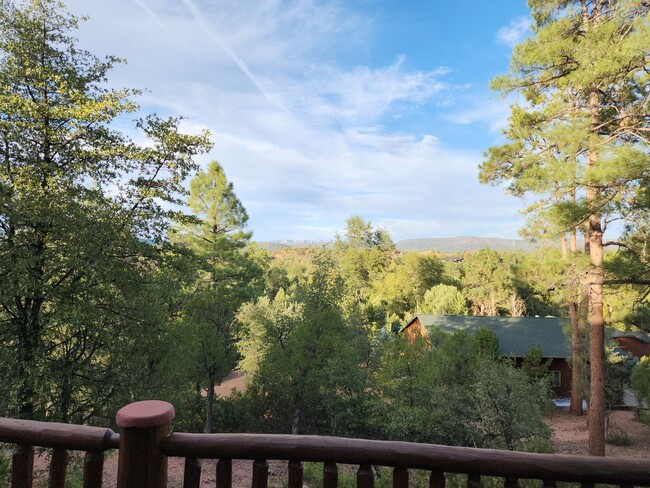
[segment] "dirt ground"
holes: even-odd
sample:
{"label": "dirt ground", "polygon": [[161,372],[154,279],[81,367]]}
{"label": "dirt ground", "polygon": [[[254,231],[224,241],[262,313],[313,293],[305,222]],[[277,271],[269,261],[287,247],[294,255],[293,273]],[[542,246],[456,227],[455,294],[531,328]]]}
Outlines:
{"label": "dirt ground", "polygon": [[[621,446],[606,444],[606,456],[617,457],[628,459],[645,459],[650,460],[650,426],[641,423],[635,419],[635,413],[631,410],[621,410],[613,412],[610,416],[610,432],[628,437],[631,445]],[[571,416],[567,410],[558,410],[548,422],[553,431],[552,443],[557,453],[580,455],[586,455],[588,451],[588,427],[586,414],[580,417]]]}
{"label": "dirt ground", "polygon": [[[611,431],[625,434],[631,443],[625,446],[606,445],[606,456],[628,459],[650,460],[650,426],[642,424],[635,419],[633,410],[614,411],[610,418]],[[577,417],[572,416],[565,410],[558,410],[547,422],[553,430],[552,443],[557,453],[579,455],[586,455],[588,443],[587,416]],[[252,461],[233,460],[233,488],[243,488],[251,486]],[[168,465],[170,487],[181,487],[183,482],[184,460],[179,458],[169,458]],[[286,462],[269,461],[269,486],[282,486],[282,480],[286,480]],[[117,454],[108,454],[104,469],[104,487],[115,487],[117,475]],[[216,460],[203,460],[202,479],[201,486],[214,486],[216,475]],[[44,475],[47,464],[46,456],[38,456],[35,462],[36,471]]]}

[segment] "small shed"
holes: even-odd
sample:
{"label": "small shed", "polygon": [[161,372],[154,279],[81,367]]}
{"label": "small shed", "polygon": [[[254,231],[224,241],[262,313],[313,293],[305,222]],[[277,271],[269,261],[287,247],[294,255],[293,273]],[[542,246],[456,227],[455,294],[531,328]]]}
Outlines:
{"label": "small shed", "polygon": [[613,329],[606,329],[605,333],[607,339],[616,343],[617,347],[624,351],[629,355],[636,358],[640,358],[644,356],[650,356],[650,334],[639,331],[621,331]]}

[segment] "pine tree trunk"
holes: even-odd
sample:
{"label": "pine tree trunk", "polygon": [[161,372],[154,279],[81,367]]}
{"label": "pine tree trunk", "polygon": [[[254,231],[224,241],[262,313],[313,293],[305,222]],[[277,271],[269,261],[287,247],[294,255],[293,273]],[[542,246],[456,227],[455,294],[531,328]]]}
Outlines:
{"label": "pine tree trunk", "polygon": [[[605,371],[604,338],[603,291],[603,246],[601,220],[600,214],[591,214],[588,220],[589,228],[588,236],[591,265],[589,276],[589,288],[588,317],[590,344],[589,353],[591,367],[590,398],[588,413],[589,427],[589,455],[605,456]],[[600,103],[598,89],[593,84],[590,88],[589,107],[592,128],[596,134],[600,121]],[[586,192],[586,203],[588,209],[598,198],[598,188],[589,185]],[[588,170],[594,169],[599,155],[593,148],[587,152],[587,164]]]}
{"label": "pine tree trunk", "polygon": [[583,396],[581,387],[582,377],[581,371],[582,367],[583,355],[582,351],[583,347],[583,339],[579,324],[577,304],[574,300],[568,302],[569,315],[571,327],[572,361],[572,366],[571,371],[572,377],[570,406],[569,410],[571,414],[578,416],[583,415],[582,404]]}
{"label": "pine tree trunk", "polygon": [[602,233],[599,228],[600,220],[598,216],[591,216],[590,221],[591,226],[590,245],[590,254],[593,267],[590,273],[588,322],[589,326],[591,375],[590,388],[590,398],[588,414],[589,422],[589,455],[605,456],[605,366],[604,343],[604,327],[603,304]]}
{"label": "pine tree trunk", "polygon": [[[572,366],[571,370],[572,374],[571,393],[570,405],[569,410],[572,415],[581,416],[583,413],[582,404],[584,396],[583,387],[583,379],[584,357],[583,353],[584,343],[584,332],[581,319],[579,315],[578,305],[573,296],[568,305],[572,337],[571,341],[572,347]],[[569,249],[572,256],[577,252],[577,246],[576,231],[574,228],[570,233]],[[575,191],[573,194],[573,200],[575,203]],[[578,295],[582,295],[581,291]]]}

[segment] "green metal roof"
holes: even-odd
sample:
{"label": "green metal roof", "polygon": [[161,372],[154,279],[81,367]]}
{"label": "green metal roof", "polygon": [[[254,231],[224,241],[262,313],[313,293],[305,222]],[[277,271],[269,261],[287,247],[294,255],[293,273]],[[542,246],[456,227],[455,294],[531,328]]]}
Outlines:
{"label": "green metal roof", "polygon": [[[451,333],[462,329],[472,334],[481,327],[492,330],[498,338],[501,353],[507,356],[522,357],[532,345],[538,345],[542,349],[544,357],[567,358],[571,357],[570,340],[570,327],[568,319],[552,317],[501,317],[461,316],[421,314],[417,317],[425,328],[437,327],[446,332]],[[405,328],[409,326],[415,319],[412,320]]]}

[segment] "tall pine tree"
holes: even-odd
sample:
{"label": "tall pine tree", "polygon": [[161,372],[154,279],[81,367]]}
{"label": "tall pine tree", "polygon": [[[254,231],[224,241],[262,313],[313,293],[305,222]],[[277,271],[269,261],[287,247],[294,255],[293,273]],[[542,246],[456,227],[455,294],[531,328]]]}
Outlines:
{"label": "tall pine tree", "polygon": [[604,455],[605,411],[604,382],[605,378],[603,296],[605,277],[603,269],[603,235],[611,219],[623,216],[620,212],[633,199],[648,176],[649,163],[650,99],[650,3],[640,0],[529,0],[533,21],[533,36],[515,47],[509,73],[494,80],[493,87],[503,92],[519,91],[526,100],[525,106],[513,105],[509,126],[504,134],[511,141],[499,147],[490,148],[481,167],[481,181],[494,183],[507,182],[513,194],[536,193],[540,198],[528,211],[537,216],[532,225],[542,222],[559,235],[584,226],[591,265],[585,284],[588,290],[588,312],[591,377],[589,407],[590,455]]}
{"label": "tall pine tree", "polygon": [[174,240],[185,245],[194,252],[199,259],[199,279],[189,287],[181,324],[181,344],[188,346],[183,349],[184,360],[190,363],[191,380],[205,391],[205,416],[204,431],[209,434],[213,429],[214,389],[235,366],[238,357],[235,345],[238,327],[236,314],[243,303],[256,297],[262,290],[263,285],[261,269],[256,260],[246,249],[252,234],[245,230],[248,219],[247,213],[237,197],[220,164],[213,160],[205,171],[201,171],[191,180],[188,204],[197,220],[177,229],[173,236]]}

